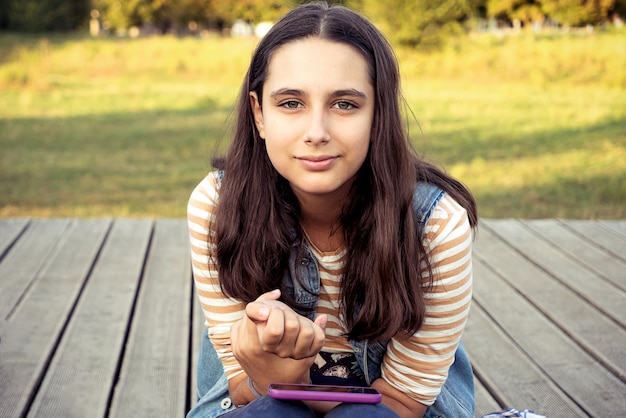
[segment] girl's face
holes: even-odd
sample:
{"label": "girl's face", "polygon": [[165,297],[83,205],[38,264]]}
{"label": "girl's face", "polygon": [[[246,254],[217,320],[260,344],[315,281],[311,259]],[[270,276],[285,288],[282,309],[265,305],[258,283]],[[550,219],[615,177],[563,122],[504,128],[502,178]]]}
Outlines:
{"label": "girl's face", "polygon": [[294,192],[301,202],[315,196],[336,199],[339,205],[347,193],[368,152],[375,103],[374,90],[366,61],[357,50],[348,45],[312,37],[290,42],[276,49],[269,63],[268,72],[263,88],[262,104],[254,92],[250,93],[251,101],[259,134],[265,140],[268,156],[276,170],[289,181]]}

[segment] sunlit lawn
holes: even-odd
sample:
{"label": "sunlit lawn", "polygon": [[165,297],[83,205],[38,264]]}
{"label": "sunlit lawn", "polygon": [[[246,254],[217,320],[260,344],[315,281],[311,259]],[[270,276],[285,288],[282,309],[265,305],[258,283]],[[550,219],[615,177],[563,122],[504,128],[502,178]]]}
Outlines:
{"label": "sunlit lawn", "polygon": [[[210,170],[211,157],[226,147],[231,110],[255,40],[150,38],[133,40],[68,37],[22,37],[0,34],[0,216],[184,216],[186,201],[194,185]],[[417,150],[468,184],[477,196],[481,216],[500,217],[626,218],[626,33],[536,39],[528,35],[506,40],[476,38],[464,46],[430,54],[399,50],[403,70],[405,95],[421,127],[412,121],[409,129]]]}

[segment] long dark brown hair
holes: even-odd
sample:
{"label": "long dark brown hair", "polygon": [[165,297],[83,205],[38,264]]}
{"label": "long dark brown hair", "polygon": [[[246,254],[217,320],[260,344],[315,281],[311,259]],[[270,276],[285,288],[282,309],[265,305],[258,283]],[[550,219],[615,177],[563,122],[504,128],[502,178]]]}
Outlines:
{"label": "long dark brown hair", "polygon": [[[341,6],[330,7],[324,3],[310,3],[293,10],[278,21],[256,47],[237,102],[237,120],[233,141],[225,159],[216,160],[216,167],[225,169],[216,215],[216,259],[221,287],[227,295],[248,302],[275,288],[285,289],[282,282],[293,243],[303,243],[299,204],[288,183],[273,167],[257,130],[249,100],[249,92],[255,92],[262,103],[262,90],[272,53],[281,45],[306,37],[316,37],[349,45],[359,51],[367,61],[375,93],[375,105],[369,153],[355,180],[339,221],[343,231],[347,252],[341,292],[348,337],[353,339],[386,340],[399,333],[413,334],[421,326],[425,313],[424,292],[434,278],[421,239],[422,231],[411,204],[416,181],[426,181],[439,186],[466,208],[472,228],[477,222],[475,203],[471,193],[459,182],[417,156],[411,148],[402,119],[398,64],[392,49],[382,34],[366,19],[359,14]],[[427,279],[423,279],[421,270],[425,265]]]}

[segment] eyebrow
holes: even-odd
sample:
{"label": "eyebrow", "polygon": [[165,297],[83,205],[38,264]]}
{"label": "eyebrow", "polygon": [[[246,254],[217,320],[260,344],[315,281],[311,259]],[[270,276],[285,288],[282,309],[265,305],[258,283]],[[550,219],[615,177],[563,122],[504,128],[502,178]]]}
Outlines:
{"label": "eyebrow", "polygon": [[[359,90],[352,88],[347,89],[342,89],[334,91],[330,94],[330,98],[334,98],[348,96],[355,97],[363,99],[367,99],[367,95],[363,92]],[[279,96],[284,96],[286,95],[300,97],[305,95],[304,91],[297,89],[286,88],[282,88],[274,91],[270,93],[270,97],[275,98]]]}

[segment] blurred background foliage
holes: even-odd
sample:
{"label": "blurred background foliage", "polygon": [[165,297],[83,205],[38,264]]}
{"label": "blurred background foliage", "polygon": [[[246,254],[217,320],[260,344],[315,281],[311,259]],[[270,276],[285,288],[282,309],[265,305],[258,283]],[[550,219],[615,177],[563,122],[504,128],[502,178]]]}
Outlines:
{"label": "blurred background foliage", "polygon": [[[0,30],[25,32],[68,31],[88,28],[90,18],[97,20],[103,31],[124,34],[132,28],[139,28],[145,32],[160,33],[181,33],[200,30],[211,30],[223,33],[239,20],[252,24],[275,20],[298,3],[304,3],[291,0],[65,0],[0,0]],[[457,36],[469,29],[482,25],[536,28],[545,25],[563,28],[604,25],[626,15],[626,0],[385,0],[342,0],[328,3],[341,3],[362,12],[378,25],[394,43],[412,46],[419,44],[437,46],[452,35]]]}

